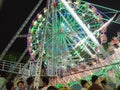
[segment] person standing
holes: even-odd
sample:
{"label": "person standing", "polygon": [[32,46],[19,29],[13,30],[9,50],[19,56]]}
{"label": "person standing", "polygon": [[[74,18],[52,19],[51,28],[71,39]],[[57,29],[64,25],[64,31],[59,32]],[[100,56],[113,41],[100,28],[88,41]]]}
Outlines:
{"label": "person standing", "polygon": [[53,86],[50,86],[46,89],[49,90],[60,90],[58,89],[57,88]]}
{"label": "person standing", "polygon": [[6,84],[6,89],[9,90],[15,90],[14,83],[10,81],[9,80]]}
{"label": "person standing", "polygon": [[101,84],[104,90],[109,90],[109,88],[108,88],[106,80],[103,80],[102,79]]}
{"label": "person standing", "polygon": [[81,90],[87,90],[89,86],[88,82],[85,80],[81,80],[81,84],[82,86]]}
{"label": "person standing", "polygon": [[42,80],[43,88],[40,90],[47,90],[47,89],[49,86],[49,78],[47,77],[43,77]]}
{"label": "person standing", "polygon": [[100,81],[98,76],[94,75],[92,77],[92,85],[87,89],[90,90],[105,90],[99,85],[100,83]]}
{"label": "person standing", "polygon": [[17,84],[18,89],[17,87],[16,90],[25,90],[25,86],[23,81],[18,81]]}
{"label": "person standing", "polygon": [[27,86],[26,90],[35,90],[34,87],[34,78],[33,77],[29,77],[28,79],[27,77],[26,83],[27,81]]}

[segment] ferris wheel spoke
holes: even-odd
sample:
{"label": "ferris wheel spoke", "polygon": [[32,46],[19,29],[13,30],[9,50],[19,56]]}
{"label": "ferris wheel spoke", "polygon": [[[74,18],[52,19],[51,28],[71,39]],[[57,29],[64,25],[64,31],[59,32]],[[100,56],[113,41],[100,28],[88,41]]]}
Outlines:
{"label": "ferris wheel spoke", "polygon": [[[72,45],[70,46],[74,49],[73,50],[82,61],[82,58],[79,54],[77,50],[76,50],[73,45],[69,40],[67,35],[65,38],[65,39],[68,43],[70,45]],[[73,39],[72,41],[74,42]]]}

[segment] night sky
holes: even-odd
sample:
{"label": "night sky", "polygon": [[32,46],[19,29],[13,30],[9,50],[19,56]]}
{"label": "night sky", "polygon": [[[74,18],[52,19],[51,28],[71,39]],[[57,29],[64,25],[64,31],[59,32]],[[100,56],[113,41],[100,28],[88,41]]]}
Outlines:
{"label": "night sky", "polygon": [[[10,39],[14,36],[15,32],[17,32],[18,29],[27,17],[32,10],[35,5],[37,4],[38,0],[4,0],[2,7],[0,11],[0,54],[2,51],[8,43]],[[101,5],[116,9],[120,10],[120,4],[119,6],[120,0],[85,0],[87,1],[95,3]],[[112,25],[114,24],[110,25],[108,29],[109,29],[107,33],[109,37],[114,36],[119,29],[120,31],[120,26],[118,25]],[[14,45],[15,48],[19,46],[22,48],[25,46],[26,46],[26,39],[22,40],[25,42],[21,43],[22,39],[17,41],[17,44]],[[26,33],[29,27],[31,20],[26,27],[24,32],[22,33]],[[40,9],[46,4],[44,3],[39,7],[39,11],[40,11]],[[32,20],[34,17],[34,16],[30,19]],[[38,12],[38,11],[37,10],[35,16]],[[43,0],[44,2],[46,1],[44,0]],[[20,48],[16,49],[19,51],[18,49]]]}

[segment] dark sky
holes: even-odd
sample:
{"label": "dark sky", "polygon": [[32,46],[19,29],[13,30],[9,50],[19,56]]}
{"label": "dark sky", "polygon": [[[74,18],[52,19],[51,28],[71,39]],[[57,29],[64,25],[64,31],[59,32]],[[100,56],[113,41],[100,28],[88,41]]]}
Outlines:
{"label": "dark sky", "polygon": [[[0,53],[3,50],[11,38],[14,36],[15,32],[17,32],[18,29],[27,17],[32,10],[35,5],[37,4],[38,0],[4,0],[3,5],[0,12]],[[116,9],[120,10],[120,4],[119,6],[120,0],[85,0],[87,1],[95,3],[101,5]],[[110,30],[112,29],[110,29],[109,32],[110,35],[113,35],[113,31],[114,32],[118,31],[118,28],[117,30],[113,28],[115,27],[115,25],[113,26],[111,26],[109,27],[114,29]],[[16,45],[25,46],[26,44],[26,39],[24,39],[25,44],[21,43],[18,43],[22,40],[18,40],[17,43],[19,44],[15,44],[14,47],[16,47]],[[40,9],[44,6],[44,2],[41,7],[38,8]],[[28,27],[25,28],[27,32],[28,28]],[[119,27],[118,24],[116,27],[120,28]],[[32,18],[33,20],[34,15]],[[35,16],[37,13],[36,11],[36,13]],[[28,26],[30,25],[29,23]],[[42,0],[44,1],[46,0]],[[21,44],[23,45],[20,45]]]}

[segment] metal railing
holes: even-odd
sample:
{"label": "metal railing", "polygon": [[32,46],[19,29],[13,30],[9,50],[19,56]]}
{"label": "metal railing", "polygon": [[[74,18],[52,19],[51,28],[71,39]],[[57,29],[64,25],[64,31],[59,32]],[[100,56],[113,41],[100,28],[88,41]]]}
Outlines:
{"label": "metal railing", "polygon": [[[16,62],[9,61],[5,60],[1,60],[0,63],[0,70],[3,71],[10,72],[18,74],[23,68],[25,64],[23,63],[18,63],[17,67],[16,64]],[[16,67],[15,68],[15,66],[16,66]]]}

